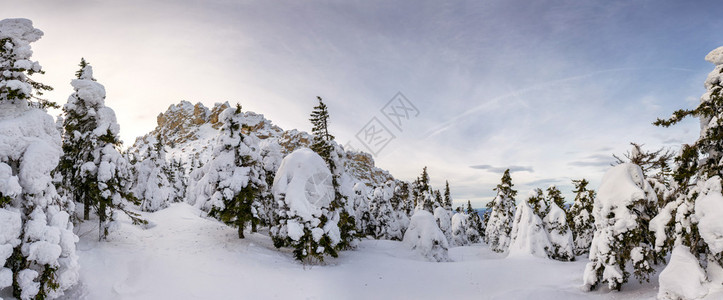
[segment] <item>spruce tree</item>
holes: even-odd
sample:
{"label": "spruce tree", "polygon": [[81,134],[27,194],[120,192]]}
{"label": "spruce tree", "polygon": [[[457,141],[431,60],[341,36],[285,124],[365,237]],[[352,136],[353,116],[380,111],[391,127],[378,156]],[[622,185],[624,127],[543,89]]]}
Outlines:
{"label": "spruce tree", "polygon": [[468,216],[468,227],[466,230],[467,234],[467,238],[470,243],[477,243],[482,241],[481,233],[484,231],[483,224],[482,220],[478,212],[472,208],[470,200],[469,199],[466,207],[465,212]]}
{"label": "spruce tree", "polygon": [[655,207],[657,200],[654,190],[644,178],[641,168],[635,164],[625,163],[613,167],[605,173],[600,186],[599,193],[594,201],[593,212],[596,228],[592,242],[589,257],[590,261],[586,266],[583,279],[586,287],[592,290],[602,283],[606,283],[610,289],[620,290],[630,277],[629,269],[632,268],[634,274],[639,282],[648,281],[653,269],[655,258],[651,244],[653,237],[649,230],[649,222],[652,217],[651,208]]}
{"label": "spruce tree", "polygon": [[213,150],[212,159],[200,169],[196,170],[193,178],[197,178],[189,187],[191,203],[207,212],[210,217],[216,218],[229,225],[237,228],[238,238],[245,238],[244,231],[249,223],[254,232],[259,221],[256,208],[260,206],[260,195],[267,187],[263,167],[259,164],[260,158],[259,151],[252,146],[258,144],[256,136],[243,133],[246,121],[241,107],[238,103],[234,109],[230,107],[223,111],[219,117],[222,121],[222,127]]}
{"label": "spruce tree", "polygon": [[[723,266],[723,251],[719,237],[723,235],[720,217],[723,211],[720,205],[721,189],[721,177],[723,173],[723,112],[723,47],[719,47],[708,54],[705,59],[715,65],[714,70],[710,72],[705,82],[706,91],[701,97],[699,104],[693,109],[683,109],[675,111],[670,119],[658,119],[654,124],[658,126],[668,127],[677,123],[690,116],[699,118],[701,127],[699,138],[692,144],[684,144],[675,160],[676,169],[673,173],[672,195],[656,217],[650,223],[651,228],[655,233],[655,247],[658,252],[665,254],[673,248],[673,253],[687,252],[698,261],[698,266],[692,266],[716,274]],[[675,267],[686,263],[677,259],[686,255],[673,255],[670,261],[660,278],[660,299],[692,298],[692,295],[676,294],[664,279],[669,267],[675,273]],[[721,284],[715,276],[710,276],[707,280],[716,280],[715,284]]]}
{"label": "spruce tree", "polygon": [[444,201],[444,205],[445,209],[451,210],[452,208],[452,202],[450,190],[448,181],[445,181]]}
{"label": "spruce tree", "polygon": [[156,142],[148,150],[147,157],[133,165],[135,172],[135,183],[132,191],[140,201],[140,210],[152,212],[166,207],[176,199],[177,190],[171,180],[176,178],[171,173],[171,168],[166,160],[165,156],[166,152],[159,134],[156,138]]}
{"label": "spruce tree", "polygon": [[504,173],[500,183],[494,190],[498,192],[494,199],[486,225],[485,238],[491,249],[496,252],[502,252],[506,251],[511,239],[511,232],[515,209],[515,198],[517,191],[512,189],[513,185],[510,175],[510,171],[508,168]]}
{"label": "spruce tree", "polygon": [[536,216],[538,216],[541,220],[548,213],[549,209],[548,201],[545,197],[543,190],[539,188],[534,189],[536,190],[531,191],[528,197],[527,202],[530,207]]}
{"label": "spruce tree", "polygon": [[339,158],[333,142],[334,138],[329,132],[329,116],[327,108],[321,97],[317,97],[319,103],[312,111],[310,120],[312,124],[313,142],[310,148],[324,159],[332,173],[332,181],[335,192],[335,196],[329,211],[330,214],[329,219],[339,219],[339,226],[341,233],[341,241],[337,246],[338,250],[343,250],[352,248],[356,242],[356,221],[353,215],[347,207],[346,203],[348,199],[341,193],[339,179],[343,170],[342,166],[338,166],[337,162]]}
{"label": "spruce tree", "polygon": [[82,58],[80,68],[71,84],[75,91],[69,98],[67,104],[63,106],[64,116],[62,146],[64,154],[56,171],[64,178],[58,187],[62,194],[75,202],[83,205],[83,220],[89,220],[92,209],[98,217],[99,227],[99,240],[108,236],[108,230],[116,218],[115,214],[120,211],[128,215],[136,225],[147,223],[135,213],[128,211],[125,207],[130,202],[138,204],[138,200],[130,191],[133,181],[130,164],[120,151],[119,127],[112,109],[105,105],[105,88],[94,79],[92,67]]}
{"label": "spruce tree", "polygon": [[565,209],[564,198],[561,192],[555,185],[552,185],[548,187],[547,192],[546,203],[547,201],[548,205],[554,204],[558,206],[560,208],[564,210]]}
{"label": "spruce tree", "polygon": [[580,255],[588,253],[595,229],[593,215],[592,217],[593,202],[596,195],[594,190],[588,190],[586,186],[590,183],[585,179],[571,180],[574,186],[573,193],[575,193],[575,198],[568,214],[568,224],[571,229],[573,234],[575,255]]}
{"label": "spruce tree", "polygon": [[26,19],[0,19],[0,113],[0,184],[0,291],[10,292],[15,299],[56,299],[77,283],[79,266],[76,245],[78,238],[74,232],[70,216],[74,210],[74,205],[66,198],[59,196],[52,182],[60,175],[51,173],[58,164],[62,151],[59,143],[60,135],[52,118],[44,109],[55,104],[35,98],[50,87],[28,78],[35,73],[43,73],[39,63],[31,60],[31,43],[41,39],[43,32],[33,27],[32,22]]}

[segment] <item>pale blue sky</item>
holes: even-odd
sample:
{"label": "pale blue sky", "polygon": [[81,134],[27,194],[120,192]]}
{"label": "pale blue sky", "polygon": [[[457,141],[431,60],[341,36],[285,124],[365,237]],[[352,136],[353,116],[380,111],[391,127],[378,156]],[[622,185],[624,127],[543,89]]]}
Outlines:
{"label": "pale blue sky", "polygon": [[48,73],[38,79],[57,88],[47,96],[62,104],[72,91],[69,84],[81,55],[93,64],[97,79],[107,87],[109,105],[116,110],[125,144],[154,128],[156,115],[181,99],[209,104],[222,101],[239,102],[247,109],[262,113],[284,129],[310,130],[308,115],[318,96],[323,96],[331,111],[331,129],[339,141],[361,147],[353,136],[374,116],[385,122],[379,110],[400,90],[419,110],[419,116],[406,121],[400,131],[388,125],[397,137],[376,156],[377,164],[399,178],[411,180],[427,165],[434,185],[441,188],[447,178],[457,201],[471,200],[478,207],[491,198],[504,168],[515,165],[513,180],[523,198],[531,188],[557,184],[569,194],[571,178],[587,177],[596,188],[614,153],[624,152],[632,140],[652,147],[671,146],[694,141],[699,129],[694,119],[672,129],[655,128],[650,123],[678,108],[693,106],[703,91],[703,80],[713,66],[703,60],[706,53],[723,44],[723,8],[711,1],[472,1],[443,4],[438,1],[68,1],[2,1],[2,17],[26,17],[47,34],[34,45],[35,57]]}

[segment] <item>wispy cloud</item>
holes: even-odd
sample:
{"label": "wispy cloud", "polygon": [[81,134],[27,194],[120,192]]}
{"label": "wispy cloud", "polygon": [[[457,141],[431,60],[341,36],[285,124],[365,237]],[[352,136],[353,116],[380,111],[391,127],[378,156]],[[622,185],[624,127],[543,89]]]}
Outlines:
{"label": "wispy cloud", "polygon": [[509,169],[511,173],[512,172],[530,172],[530,173],[534,172],[533,168],[530,166],[515,166],[515,165],[507,167],[497,167],[489,165],[472,165],[474,166],[470,166],[470,168],[489,171],[489,172],[498,173],[502,173]]}
{"label": "wispy cloud", "polygon": [[611,165],[615,160],[612,155],[594,154],[596,155],[591,155],[579,160],[569,162],[568,165],[582,167],[606,167]]}

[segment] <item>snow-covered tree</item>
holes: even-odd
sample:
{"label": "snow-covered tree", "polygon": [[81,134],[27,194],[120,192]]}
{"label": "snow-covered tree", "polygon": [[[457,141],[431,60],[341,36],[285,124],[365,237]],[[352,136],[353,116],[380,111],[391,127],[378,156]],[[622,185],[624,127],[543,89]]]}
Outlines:
{"label": "snow-covered tree", "polygon": [[92,67],[82,58],[80,65],[80,70],[76,73],[77,79],[72,80],[71,84],[75,91],[63,107],[64,116],[63,155],[57,170],[63,179],[58,188],[63,195],[83,206],[83,220],[89,220],[91,208],[99,218],[99,239],[106,238],[118,212],[123,212],[129,216],[135,224],[145,223],[137,214],[129,211],[125,207],[130,202],[137,203],[137,199],[130,191],[133,182],[130,164],[120,151],[119,127],[114,111],[105,105],[105,88],[94,79]]}
{"label": "snow-covered tree", "polygon": [[478,243],[482,241],[481,233],[484,232],[484,227],[481,216],[479,215],[477,211],[473,209],[469,200],[468,201],[465,211],[468,217],[467,224],[468,225],[466,229],[467,239],[470,243]]}
{"label": "snow-covered tree", "polygon": [[[660,299],[691,299],[706,294],[709,286],[721,286],[723,279],[719,275],[723,266],[723,200],[720,177],[723,173],[723,126],[723,69],[723,47],[719,47],[708,54],[705,59],[715,65],[714,69],[708,76],[705,82],[706,91],[695,109],[676,111],[670,119],[664,120],[659,119],[653,124],[666,127],[677,123],[689,115],[699,118],[701,127],[700,136],[693,145],[684,145],[675,160],[674,182],[671,188],[675,190],[669,201],[651,222],[650,226],[656,235],[655,246],[657,251],[664,253],[672,248],[673,254],[668,265],[661,275],[659,295]],[[689,270],[694,278],[684,282],[677,282],[677,273],[683,270]],[[698,270],[703,270],[707,278],[702,283]]]}
{"label": "snow-covered tree", "polygon": [[629,163],[624,163],[613,167],[605,173],[600,186],[598,195],[595,199],[593,210],[596,230],[593,238],[589,256],[590,261],[587,265],[584,274],[584,285],[591,290],[596,288],[600,283],[607,283],[609,288],[619,290],[629,277],[628,265],[632,267],[635,275],[639,281],[647,281],[649,276],[653,271],[652,267],[654,256],[650,243],[653,238],[648,229],[648,223],[652,217],[650,211],[656,204],[657,200],[655,192],[646,180],[639,166]]}
{"label": "snow-covered tree", "polygon": [[464,246],[470,243],[467,233],[468,228],[469,230],[469,217],[466,213],[458,212],[452,216],[451,221],[451,235],[449,241],[450,246]]}
{"label": "snow-covered tree", "polygon": [[294,248],[294,255],[297,260],[308,262],[323,261],[325,255],[337,257],[336,245],[341,241],[340,231],[338,225],[339,220],[327,218],[331,204],[334,199],[334,187],[332,181],[332,175],[323,159],[313,151],[307,148],[300,148],[285,157],[276,174],[273,186],[273,192],[279,207],[279,224],[272,227],[270,231],[275,247],[289,246]]}
{"label": "snow-covered tree", "polygon": [[[557,205],[560,208],[564,210],[565,208],[564,202],[565,202],[561,192],[555,185],[552,185],[548,187],[547,191],[546,200],[545,200],[547,205],[550,206],[553,204]],[[548,210],[549,212],[549,208],[548,206]],[[545,216],[547,213],[546,211]]]}
{"label": "snow-covered tree", "polygon": [[132,192],[140,201],[140,208],[144,211],[148,211],[152,212],[167,207],[176,197],[176,188],[171,182],[169,176],[170,167],[167,162],[165,156],[166,152],[160,138],[156,138],[156,141],[149,150],[146,158],[139,162],[133,165],[135,172],[135,181]]}
{"label": "snow-covered tree", "polygon": [[509,168],[504,173],[500,184],[494,190],[498,192],[492,203],[489,218],[486,223],[485,238],[491,249],[496,252],[503,252],[507,250],[511,237],[512,223],[514,218],[515,208],[515,198],[517,191],[512,189],[513,185],[511,180]]}
{"label": "snow-covered tree", "polygon": [[658,198],[658,207],[662,207],[669,202],[673,200],[673,191],[671,190],[672,172],[670,164],[674,157],[675,153],[669,149],[663,148],[653,151],[644,150],[642,144],[635,143],[631,142],[632,149],[621,156],[614,155],[617,164],[629,162],[640,166],[647,180],[655,190]]}
{"label": "snow-covered tree", "polygon": [[447,240],[450,240],[452,236],[451,228],[452,226],[451,222],[452,216],[452,212],[448,210],[441,206],[434,209],[434,217],[440,229],[444,233]]}
{"label": "snow-covered tree", "polygon": [[329,132],[329,116],[327,108],[321,97],[317,97],[319,103],[312,112],[310,120],[313,126],[311,131],[314,135],[313,142],[310,148],[324,159],[332,174],[332,182],[335,193],[334,199],[330,207],[327,218],[339,220],[339,227],[341,234],[341,242],[336,245],[339,250],[343,250],[352,248],[357,244],[356,231],[356,221],[354,217],[354,213],[350,210],[351,207],[346,203],[348,200],[346,196],[341,193],[341,185],[338,179],[342,176],[343,168],[340,162],[340,154],[344,151],[333,142],[334,138]]}
{"label": "snow-covered tree", "polygon": [[433,215],[429,212],[425,210],[417,210],[411,218],[409,227],[404,234],[403,243],[413,250],[417,252],[427,259],[431,261],[441,262],[449,260],[448,252],[449,244],[443,233],[438,227]]}
{"label": "snow-covered tree", "polygon": [[445,209],[450,210],[452,209],[452,202],[451,194],[448,181],[445,181],[444,200],[444,205]]}
{"label": "snow-covered tree", "polygon": [[394,210],[391,201],[391,192],[382,188],[375,189],[371,207],[371,212],[373,221],[372,232],[375,239],[402,240],[405,228],[400,221],[400,214]]}
{"label": "snow-covered tree", "polygon": [[[535,212],[529,203],[535,201],[523,201],[518,204],[516,210],[511,235],[511,242],[509,248],[509,256],[533,256],[543,258],[548,258],[548,253],[552,246],[548,238],[548,235],[539,216]],[[532,192],[531,197],[536,196]]]}
{"label": "snow-covered tree", "polygon": [[545,197],[543,190],[539,188],[534,189],[536,190],[530,191],[528,196],[527,203],[531,207],[533,211],[538,217],[543,218],[548,213],[549,209],[548,201]]}
{"label": "snow-covered tree", "polygon": [[570,261],[574,260],[573,243],[573,238],[572,231],[568,228],[567,217],[565,211],[557,205],[555,201],[551,201],[549,204],[548,212],[543,219],[543,226],[547,231],[549,240],[551,245],[548,250],[548,256],[552,259],[564,261]]}
{"label": "snow-covered tree", "polygon": [[77,237],[74,233],[70,216],[75,206],[66,198],[59,196],[52,181],[51,173],[58,164],[62,153],[59,133],[51,116],[38,107],[52,106],[50,102],[32,102],[35,96],[49,87],[29,79],[29,75],[42,72],[39,63],[30,60],[32,52],[29,44],[42,38],[43,32],[34,28],[31,21],[26,19],[5,19],[0,21],[0,181],[0,290],[11,288],[13,297],[20,299],[56,299],[78,282],[78,258],[76,252]]}
{"label": "snow-covered tree", "polygon": [[186,196],[187,184],[187,177],[185,174],[185,169],[182,161],[172,158],[169,166],[165,169],[166,177],[168,178],[169,182],[173,188],[173,192],[174,198],[171,200],[174,202],[181,202],[185,201]]}
{"label": "snow-covered tree", "polygon": [[259,201],[261,192],[267,188],[263,166],[259,163],[261,159],[259,150],[255,148],[259,141],[253,134],[248,135],[241,132],[245,127],[245,116],[241,110],[241,106],[237,104],[235,108],[229,107],[218,116],[223,125],[214,145],[212,159],[200,169],[196,170],[192,178],[197,179],[189,185],[189,202],[209,213],[207,214],[237,228],[239,238],[244,238],[244,232],[246,225],[250,223],[254,232],[258,223],[257,208],[262,205]]}
{"label": "snow-covered tree", "polygon": [[[372,201],[370,201],[369,196],[368,188],[363,182],[358,182],[353,185],[352,191],[353,193],[350,200],[354,208],[356,224],[356,230],[364,235],[374,235],[375,227],[375,214],[372,210],[370,202],[384,201],[382,195],[386,193],[391,194],[391,191],[386,192],[374,190],[374,195]],[[388,208],[381,208],[387,204],[390,207],[387,209],[391,210],[391,203],[380,203],[375,207],[378,211],[380,209],[385,210]],[[385,200],[388,202],[389,198]]]}
{"label": "snow-covered tree", "polygon": [[573,193],[575,193],[575,198],[568,213],[568,224],[572,231],[573,235],[575,255],[581,255],[587,253],[590,247],[595,229],[594,224],[594,219],[592,215],[593,206],[593,202],[595,198],[595,191],[586,189],[589,183],[586,179],[572,181],[574,186]]}

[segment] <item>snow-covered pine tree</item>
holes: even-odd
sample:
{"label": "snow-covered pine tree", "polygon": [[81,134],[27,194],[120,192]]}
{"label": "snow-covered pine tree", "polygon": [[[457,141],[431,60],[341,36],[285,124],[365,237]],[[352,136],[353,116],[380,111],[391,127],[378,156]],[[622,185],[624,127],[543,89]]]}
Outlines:
{"label": "snow-covered pine tree", "polygon": [[537,194],[531,192],[528,201],[521,201],[516,208],[511,235],[511,242],[509,248],[509,256],[533,256],[543,258],[548,258],[548,254],[552,246],[549,240],[548,235],[543,225],[543,222],[530,205],[530,203],[536,203],[536,200],[529,200]]}
{"label": "snow-covered pine tree", "polygon": [[168,176],[170,168],[165,157],[166,153],[164,145],[162,144],[160,136],[157,136],[155,141],[148,151],[147,156],[142,160],[133,165],[135,172],[135,182],[132,190],[134,195],[140,200],[140,210],[152,212],[167,207],[176,197],[176,190]]}
{"label": "snow-covered pine tree", "polygon": [[533,211],[535,215],[537,215],[540,219],[544,218],[547,214],[549,210],[549,202],[545,197],[543,190],[538,187],[529,193],[527,201],[528,204]]}
{"label": "snow-covered pine tree", "polygon": [[497,193],[490,210],[490,214],[486,224],[485,238],[491,249],[496,252],[503,252],[507,250],[511,237],[512,223],[514,218],[515,208],[515,198],[517,191],[512,189],[513,185],[510,175],[510,171],[508,168],[504,173],[500,183],[495,189]]}
{"label": "snow-covered pine tree", "polygon": [[42,37],[42,31],[34,28],[31,21],[26,19],[0,19],[0,112],[0,202],[0,290],[11,288],[13,297],[20,299],[54,299],[63,295],[65,291],[77,283],[79,266],[76,251],[77,237],[74,233],[70,216],[74,209],[73,203],[59,196],[52,181],[51,173],[58,164],[61,154],[60,135],[51,116],[41,108],[55,106],[50,102],[36,99],[43,90],[50,90],[47,86],[32,80],[27,76],[42,72],[39,63],[30,60],[32,53],[30,45]]}
{"label": "snow-covered pine tree", "polygon": [[468,238],[467,231],[469,227],[469,216],[465,213],[459,212],[455,212],[451,219],[451,230],[449,241],[450,246],[464,246],[469,244],[470,242]]}
{"label": "snow-covered pine tree", "polygon": [[371,209],[371,212],[374,220],[372,228],[373,235],[375,239],[402,240],[404,232],[404,228],[399,219],[399,215],[394,210],[390,201],[392,194],[389,186],[382,188],[375,188]]}
{"label": "snow-covered pine tree", "polygon": [[138,203],[137,199],[130,191],[133,182],[131,165],[120,151],[119,127],[114,111],[105,105],[105,88],[94,79],[92,67],[82,58],[80,68],[71,84],[75,91],[63,107],[64,116],[63,155],[57,171],[63,178],[59,188],[63,195],[83,206],[83,220],[89,220],[91,208],[98,217],[99,227],[99,239],[106,238],[119,210],[123,212],[131,218],[134,224],[142,224],[147,222],[134,213],[125,208],[129,202]]}
{"label": "snow-covered pine tree", "polygon": [[669,202],[674,201],[673,192],[671,188],[672,178],[672,172],[670,164],[674,157],[674,152],[668,149],[663,148],[653,151],[645,151],[642,144],[631,142],[632,149],[621,156],[613,154],[617,164],[629,162],[640,166],[646,179],[655,190],[658,198],[658,207],[662,207]]}
{"label": "snow-covered pine tree", "polygon": [[655,207],[657,200],[655,192],[646,180],[639,166],[631,163],[623,163],[613,167],[605,173],[600,186],[598,194],[594,201],[593,213],[596,229],[591,245],[589,257],[590,261],[586,267],[583,278],[585,286],[591,290],[595,289],[600,283],[607,283],[609,288],[619,290],[628,279],[630,275],[627,267],[632,266],[635,275],[640,282],[647,281],[649,276],[653,271],[652,265],[655,258],[650,242],[654,239],[648,228],[648,223],[652,217],[650,210]]}
{"label": "snow-covered pine tree", "polygon": [[413,250],[417,252],[430,261],[441,262],[449,260],[448,252],[449,244],[443,233],[439,228],[432,214],[424,209],[416,210],[411,219],[409,227],[404,235],[403,243]]}
{"label": "snow-covered pine tree", "polygon": [[338,225],[341,233],[341,242],[336,245],[339,250],[343,250],[353,248],[357,242],[356,222],[353,212],[350,212],[346,203],[349,200],[341,193],[339,179],[342,175],[343,169],[339,162],[339,152],[344,150],[337,150],[333,142],[334,138],[329,132],[328,128],[329,116],[327,107],[323,102],[322,98],[317,96],[319,103],[312,111],[310,120],[312,124],[313,142],[310,148],[322,157],[327,164],[332,174],[332,182],[334,187],[335,195],[334,200],[331,204],[328,217],[331,219],[339,219]]}
{"label": "snow-covered pine tree", "polygon": [[547,231],[549,240],[551,245],[548,250],[548,254],[551,259],[563,261],[572,261],[575,257],[573,249],[573,237],[572,232],[568,226],[566,212],[553,201],[549,202],[549,210],[543,219],[543,225]]}
{"label": "snow-covered pine tree", "polygon": [[595,229],[594,224],[594,219],[592,215],[593,203],[595,196],[595,191],[586,189],[589,182],[584,178],[579,180],[571,180],[574,186],[573,193],[575,193],[575,198],[573,203],[570,208],[568,215],[568,226],[572,229],[574,244],[574,249],[575,255],[581,255],[589,252],[590,247]]}
{"label": "snow-covered pine tree", "polygon": [[415,181],[413,185],[413,194],[415,206],[415,210],[424,209],[431,213],[433,213],[436,206],[435,194],[429,183],[430,179],[427,170],[426,165],[423,169],[422,174]]}
{"label": "snow-covered pine tree", "polygon": [[451,222],[452,216],[452,211],[450,211],[441,206],[435,208],[434,213],[434,217],[437,224],[440,229],[444,234],[448,241],[452,239],[452,231],[451,233],[452,226]]}
{"label": "snow-covered pine tree", "polygon": [[452,210],[452,201],[451,194],[448,181],[445,181],[444,200],[444,205],[443,203],[444,208],[448,210]]}
{"label": "snow-covered pine tree", "polygon": [[369,194],[367,186],[363,182],[358,182],[354,184],[350,201],[354,208],[356,224],[356,231],[364,235],[374,235],[374,224],[375,222],[371,207],[374,201],[378,201],[375,188],[373,199],[369,200]]}
{"label": "snow-covered pine tree", "polygon": [[[281,150],[281,146],[277,143],[266,139],[261,141],[260,145],[263,171],[265,174],[266,186],[268,187],[272,187],[276,172],[281,164],[283,157]],[[272,192],[271,188],[266,189],[261,191],[260,196],[261,207],[258,212],[261,225],[270,226],[278,225],[278,212],[279,208]]]}
{"label": "snow-covered pine tree", "polygon": [[165,169],[166,177],[168,178],[169,182],[173,188],[173,192],[174,198],[171,200],[174,202],[182,202],[186,199],[185,195],[187,188],[187,177],[185,174],[185,170],[182,160],[173,158],[170,163],[169,167]]}
{"label": "snow-covered pine tree", "polygon": [[[664,253],[674,246],[672,258],[659,278],[660,287],[658,297],[662,299],[691,299],[698,298],[708,293],[709,286],[720,286],[723,280],[720,275],[723,267],[723,228],[723,195],[721,195],[721,175],[723,175],[723,138],[723,103],[723,47],[719,47],[708,54],[705,59],[715,65],[714,70],[710,72],[705,82],[706,91],[695,109],[676,111],[670,119],[664,120],[659,119],[653,124],[666,127],[675,124],[689,116],[699,117],[701,126],[700,136],[693,145],[684,145],[675,160],[676,167],[673,175],[675,192],[674,199],[665,205],[651,222],[650,226],[656,237],[656,250]],[[680,270],[685,270],[694,275],[681,286]]]}
{"label": "snow-covered pine tree", "polygon": [[323,159],[313,151],[307,148],[299,148],[285,157],[276,173],[273,188],[274,197],[278,203],[278,224],[271,228],[270,233],[276,247],[289,246],[294,248],[294,255],[296,259],[308,263],[323,261],[325,255],[337,257],[337,245],[341,240],[338,219],[329,219],[329,210],[334,198],[334,189],[332,181],[332,175]]}
{"label": "snow-covered pine tree", "polygon": [[191,177],[198,180],[189,185],[189,199],[192,204],[207,212],[209,216],[216,218],[227,224],[237,228],[239,238],[245,238],[244,231],[249,222],[254,232],[258,223],[257,209],[260,205],[259,196],[263,190],[267,189],[263,168],[259,163],[260,159],[259,149],[254,148],[258,144],[258,140],[253,134],[249,135],[243,133],[245,120],[239,103],[235,108],[229,107],[218,116],[223,125],[216,139],[211,160],[200,169]]}
{"label": "snow-covered pine tree", "polygon": [[482,241],[481,233],[484,232],[483,224],[482,219],[478,212],[472,208],[470,200],[468,200],[465,212],[469,218],[467,223],[468,227],[466,228],[467,240],[471,243],[478,243]]}
{"label": "snow-covered pine tree", "polygon": [[547,190],[546,203],[547,207],[546,212],[542,217],[543,225],[548,232],[548,236],[551,246],[548,250],[549,257],[556,260],[567,261],[574,260],[573,243],[573,236],[567,222],[567,216],[564,207],[564,197],[562,197],[561,191],[556,186],[552,185]]}
{"label": "snow-covered pine tree", "polygon": [[565,209],[565,205],[564,204],[565,200],[561,192],[555,185],[552,185],[547,188],[546,202],[548,205],[555,204],[560,208],[564,210]]}

